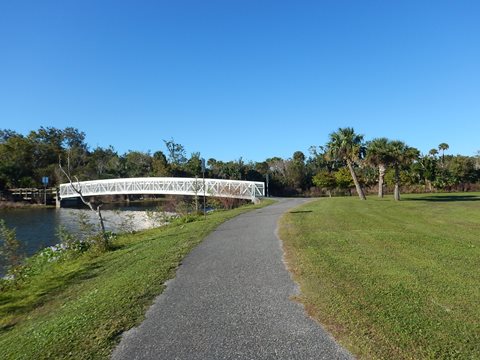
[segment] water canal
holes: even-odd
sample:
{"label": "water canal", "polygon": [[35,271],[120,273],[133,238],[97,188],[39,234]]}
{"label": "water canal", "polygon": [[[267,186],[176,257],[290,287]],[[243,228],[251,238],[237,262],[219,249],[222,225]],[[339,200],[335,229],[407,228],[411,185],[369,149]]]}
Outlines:
{"label": "water canal", "polygon": [[[20,208],[18,209],[0,209],[0,219],[3,219],[9,228],[15,228],[17,239],[20,240],[23,246],[23,251],[27,256],[32,255],[39,250],[45,247],[57,244],[59,240],[56,234],[59,226],[64,226],[69,232],[78,233],[80,230],[79,223],[80,217],[84,214],[88,221],[92,223],[97,223],[96,215],[89,209],[68,208]],[[158,221],[156,221],[148,214],[153,210],[158,210],[159,202],[143,202],[139,203],[133,203],[107,204],[102,212],[107,230],[115,232],[120,232],[125,229],[138,230],[158,226]],[[4,265],[0,263],[0,268]]]}

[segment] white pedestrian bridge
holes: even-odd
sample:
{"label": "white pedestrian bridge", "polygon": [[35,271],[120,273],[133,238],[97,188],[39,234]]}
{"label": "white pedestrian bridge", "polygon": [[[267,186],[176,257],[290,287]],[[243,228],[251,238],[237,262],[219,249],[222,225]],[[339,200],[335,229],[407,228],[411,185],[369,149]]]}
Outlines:
{"label": "white pedestrian bridge", "polygon": [[69,198],[79,197],[79,194],[73,187],[79,190],[83,196],[121,195],[136,194],[149,194],[182,195],[201,196],[222,197],[244,199],[254,201],[258,198],[265,196],[265,186],[263,182],[258,182],[234,180],[191,178],[163,177],[145,177],[141,178],[129,178],[73,182],[73,185],[69,183],[60,185],[59,194],[61,200]]}

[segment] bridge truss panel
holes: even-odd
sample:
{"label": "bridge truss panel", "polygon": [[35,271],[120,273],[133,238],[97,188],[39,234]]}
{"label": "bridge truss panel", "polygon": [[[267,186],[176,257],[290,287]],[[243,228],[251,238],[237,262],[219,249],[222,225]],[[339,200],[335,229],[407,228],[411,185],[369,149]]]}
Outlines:
{"label": "bridge truss panel", "polygon": [[[265,196],[265,186],[263,182],[258,182],[234,180],[187,178],[148,177],[144,178],[132,178],[86,181],[73,183],[75,187],[80,190],[83,196],[121,195],[134,194],[161,194],[201,196],[205,196],[235,198],[253,200],[257,198]],[[73,188],[71,184],[60,184],[60,199],[78,197],[79,195]]]}

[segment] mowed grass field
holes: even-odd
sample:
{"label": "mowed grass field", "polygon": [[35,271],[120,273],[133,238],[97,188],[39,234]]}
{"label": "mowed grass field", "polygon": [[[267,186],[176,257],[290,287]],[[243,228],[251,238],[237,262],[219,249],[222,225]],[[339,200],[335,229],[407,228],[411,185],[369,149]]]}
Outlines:
{"label": "mowed grass field", "polygon": [[368,359],[480,359],[480,193],[462,194],[405,195],[399,203],[388,197],[381,199],[370,196],[366,202],[353,198],[324,198],[309,203],[286,214],[281,221],[280,235],[284,243],[288,265],[301,289],[298,300],[306,306],[307,311],[323,325],[334,337],[359,358]]}

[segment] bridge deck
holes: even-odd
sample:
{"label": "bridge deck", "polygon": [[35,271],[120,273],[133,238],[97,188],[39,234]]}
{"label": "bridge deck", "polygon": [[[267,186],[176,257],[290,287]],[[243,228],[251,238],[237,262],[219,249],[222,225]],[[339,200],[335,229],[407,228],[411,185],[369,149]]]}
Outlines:
{"label": "bridge deck", "polygon": [[[253,201],[256,198],[265,196],[265,187],[263,182],[259,182],[232,180],[191,178],[155,177],[145,177],[143,178],[130,178],[88,181],[78,182],[74,183],[75,187],[80,190],[83,196],[119,195],[124,194],[161,194],[203,196],[224,197],[246,199]],[[72,184],[60,184],[60,199],[79,197],[78,193],[72,188]]]}

